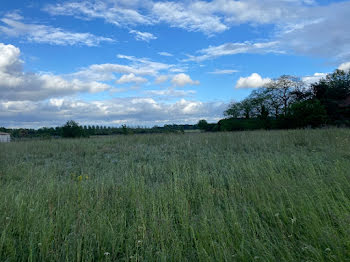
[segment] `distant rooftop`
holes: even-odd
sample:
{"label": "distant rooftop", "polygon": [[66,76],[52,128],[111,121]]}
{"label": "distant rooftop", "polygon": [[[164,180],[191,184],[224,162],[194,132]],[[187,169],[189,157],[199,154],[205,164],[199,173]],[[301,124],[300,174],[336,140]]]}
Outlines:
{"label": "distant rooftop", "polygon": [[11,135],[8,133],[0,132],[0,135]]}

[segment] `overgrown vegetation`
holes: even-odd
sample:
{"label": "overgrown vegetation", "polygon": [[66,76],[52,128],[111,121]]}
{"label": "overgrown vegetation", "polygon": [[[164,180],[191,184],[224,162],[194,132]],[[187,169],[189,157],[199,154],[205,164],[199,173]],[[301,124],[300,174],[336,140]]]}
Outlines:
{"label": "overgrown vegetation", "polygon": [[0,261],[350,261],[350,129],[324,129],[320,130],[267,131],[224,133],[204,133],[193,135],[138,135],[42,141],[29,141],[0,144]]}

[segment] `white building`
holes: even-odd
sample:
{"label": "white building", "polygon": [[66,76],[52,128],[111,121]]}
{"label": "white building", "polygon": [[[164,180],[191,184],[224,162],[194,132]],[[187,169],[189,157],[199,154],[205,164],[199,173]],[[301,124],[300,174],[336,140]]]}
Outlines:
{"label": "white building", "polygon": [[2,132],[0,132],[0,142],[9,142],[11,141],[11,137],[10,134]]}

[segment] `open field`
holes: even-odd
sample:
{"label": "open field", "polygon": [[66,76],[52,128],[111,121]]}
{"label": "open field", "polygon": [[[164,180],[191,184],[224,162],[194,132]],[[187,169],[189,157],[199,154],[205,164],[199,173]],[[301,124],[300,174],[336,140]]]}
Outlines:
{"label": "open field", "polygon": [[140,135],[120,136],[91,139],[30,141],[0,144],[0,261],[272,261],[350,261],[350,129],[325,129],[320,130],[268,131],[225,133],[208,133],[177,135]]}

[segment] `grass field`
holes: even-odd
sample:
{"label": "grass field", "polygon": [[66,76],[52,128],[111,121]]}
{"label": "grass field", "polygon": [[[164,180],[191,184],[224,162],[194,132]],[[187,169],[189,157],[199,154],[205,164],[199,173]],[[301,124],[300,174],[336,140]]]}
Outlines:
{"label": "grass field", "polygon": [[319,130],[268,131],[225,133],[208,133],[177,135],[137,135],[69,140],[28,141],[0,144],[0,261],[239,261],[350,261],[350,129],[325,129]]}

